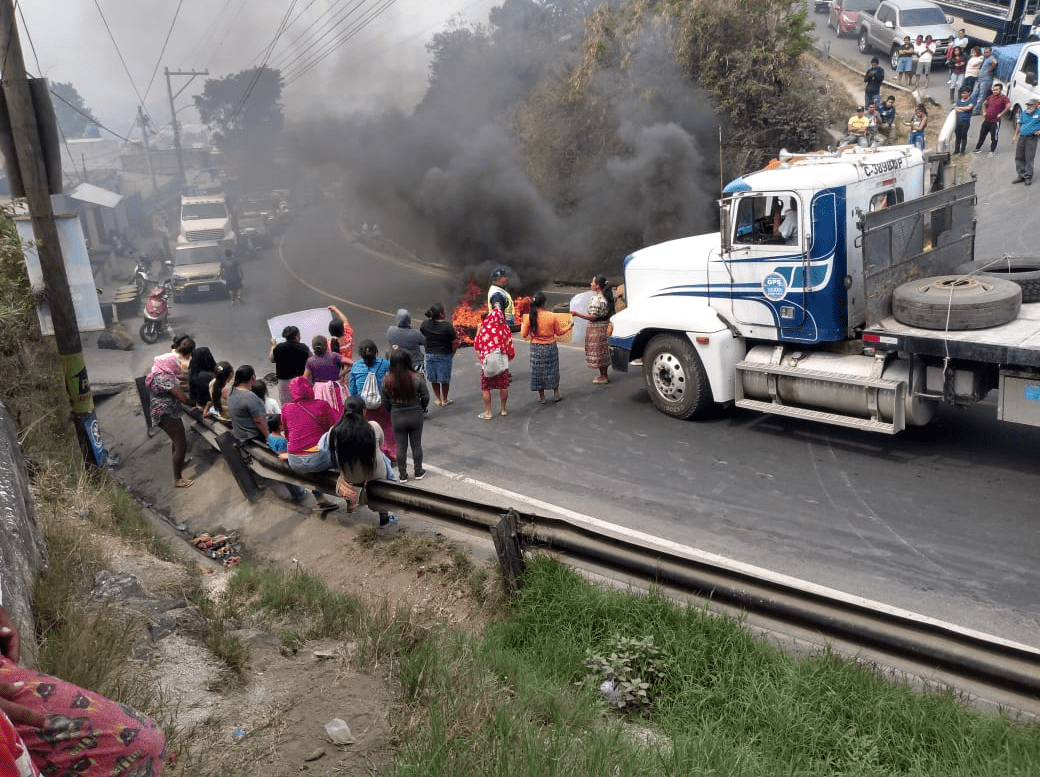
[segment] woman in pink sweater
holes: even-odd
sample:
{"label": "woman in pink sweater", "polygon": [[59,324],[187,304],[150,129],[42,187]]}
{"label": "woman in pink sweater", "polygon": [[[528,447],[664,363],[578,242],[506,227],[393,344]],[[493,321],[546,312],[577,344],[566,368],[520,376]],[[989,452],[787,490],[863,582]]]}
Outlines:
{"label": "woman in pink sweater", "polygon": [[[283,404],[281,418],[282,426],[287,442],[288,463],[294,471],[302,473],[314,472],[332,468],[332,462],[327,444],[320,445],[323,436],[336,423],[335,413],[327,402],[315,398],[313,386],[306,377],[298,376],[290,381],[290,394],[293,401]],[[326,500],[321,491],[313,490],[316,501],[315,510],[323,514],[327,511],[335,509],[339,506]]]}

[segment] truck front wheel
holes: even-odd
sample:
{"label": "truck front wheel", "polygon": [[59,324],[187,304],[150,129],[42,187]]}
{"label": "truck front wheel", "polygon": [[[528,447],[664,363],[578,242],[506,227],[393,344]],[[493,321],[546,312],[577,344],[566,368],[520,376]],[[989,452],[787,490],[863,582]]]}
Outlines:
{"label": "truck front wheel", "polygon": [[858,41],[858,48],[861,54],[866,54],[870,52],[871,48],[866,30],[865,29],[860,31]]}
{"label": "truck front wheel", "polygon": [[656,407],[665,414],[682,419],[687,419],[708,409],[713,403],[710,385],[702,363],[691,343],[683,337],[672,335],[658,335],[652,339],[645,351],[643,358],[644,376],[650,396]]}

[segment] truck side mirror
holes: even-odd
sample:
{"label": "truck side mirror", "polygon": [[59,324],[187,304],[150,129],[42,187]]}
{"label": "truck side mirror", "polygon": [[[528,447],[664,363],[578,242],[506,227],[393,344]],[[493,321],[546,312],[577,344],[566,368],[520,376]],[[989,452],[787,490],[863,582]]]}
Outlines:
{"label": "truck side mirror", "polygon": [[887,20],[885,23],[885,27],[889,29],[894,29],[894,24],[891,20]]}

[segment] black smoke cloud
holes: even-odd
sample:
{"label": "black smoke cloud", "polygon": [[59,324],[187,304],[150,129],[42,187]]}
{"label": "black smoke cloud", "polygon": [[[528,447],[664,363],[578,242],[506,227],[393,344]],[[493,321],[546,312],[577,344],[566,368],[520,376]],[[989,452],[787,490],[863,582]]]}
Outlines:
{"label": "black smoke cloud", "polygon": [[290,134],[292,149],[307,164],[339,167],[349,193],[343,200],[357,223],[379,221],[385,235],[459,270],[462,283],[471,273],[481,278],[492,265],[507,265],[514,270],[511,284],[527,292],[556,277],[584,277],[591,271],[616,272],[625,254],[642,245],[714,228],[713,199],[718,196],[717,163],[701,149],[717,147],[717,120],[707,99],[672,63],[664,30],[651,30],[633,44],[624,69],[600,69],[593,84],[591,104],[602,110],[616,153],[604,155],[601,162],[558,188],[570,193],[565,204],[547,201],[525,171],[524,152],[512,127],[515,108],[536,84],[566,73],[580,51],[580,25],[576,19],[571,42],[562,41],[558,27],[539,40],[532,16],[544,22],[544,8],[521,0],[510,0],[490,17],[499,24],[487,38],[469,37],[459,49],[442,49],[426,96],[413,111],[321,118],[295,124]]}

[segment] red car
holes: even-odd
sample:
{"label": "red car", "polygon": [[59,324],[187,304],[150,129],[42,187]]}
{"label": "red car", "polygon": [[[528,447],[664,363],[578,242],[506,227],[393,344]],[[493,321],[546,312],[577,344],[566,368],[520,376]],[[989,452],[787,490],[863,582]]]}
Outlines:
{"label": "red car", "polygon": [[877,10],[880,0],[833,0],[831,4],[828,19],[828,26],[835,29],[837,38],[847,34],[855,34],[857,30],[858,16],[861,11],[872,13]]}

